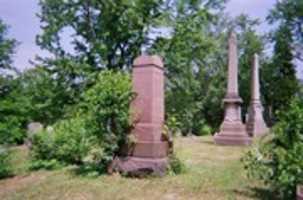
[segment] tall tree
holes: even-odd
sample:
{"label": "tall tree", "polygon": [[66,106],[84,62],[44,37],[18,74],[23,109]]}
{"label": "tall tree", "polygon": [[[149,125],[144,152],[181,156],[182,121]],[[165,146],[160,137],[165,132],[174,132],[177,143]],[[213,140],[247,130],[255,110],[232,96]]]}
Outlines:
{"label": "tall tree", "polygon": [[272,9],[270,14],[268,17],[268,21],[273,24],[277,24],[277,23],[284,26],[287,26],[289,30],[292,30],[289,32],[293,37],[292,44],[291,44],[296,51],[294,52],[295,54],[295,58],[299,59],[303,62],[303,1],[301,0],[281,0],[276,3],[274,8]]}
{"label": "tall tree", "polygon": [[170,31],[169,37],[158,37],[152,48],[153,52],[161,54],[164,58],[167,78],[166,89],[166,108],[168,117],[174,117],[179,123],[179,127],[183,134],[210,134],[207,124],[217,126],[218,117],[220,118],[221,103],[219,99],[223,94],[221,84],[225,82],[222,81],[221,66],[216,65],[214,61],[222,55],[217,57],[216,51],[220,49],[217,39],[221,39],[213,36],[211,30],[216,20],[216,12],[219,5],[221,9],[224,5],[224,1],[217,1],[214,7],[208,3],[209,1],[173,1],[171,7],[175,9],[170,10],[167,23]]}
{"label": "tall tree", "polygon": [[5,96],[5,95],[8,91],[8,82],[7,72],[14,69],[12,65],[12,57],[14,53],[17,42],[15,39],[11,39],[7,37],[8,26],[0,19],[0,98]]}
{"label": "tall tree", "polygon": [[[7,37],[8,30],[8,26],[0,19],[0,143],[13,142],[20,142],[23,134],[20,131],[18,121],[16,117],[9,119],[7,117],[7,113],[5,112],[6,108],[11,106],[13,102],[8,99],[15,85],[13,83],[14,81],[11,73],[15,70],[12,64],[12,57],[14,53],[17,42],[15,39],[11,39]],[[13,111],[17,110],[15,107]]]}
{"label": "tall tree", "polygon": [[[41,58],[53,80],[58,83],[66,95],[63,96],[62,102],[69,104],[74,104],[79,101],[81,93],[93,84],[99,71],[103,69],[108,69],[121,70],[129,68],[134,58],[140,54],[142,46],[150,42],[150,30],[161,15],[161,11],[163,4],[163,0],[117,0],[113,1],[103,0],[73,0],[69,1],[63,0],[39,0],[41,11],[38,15],[41,21],[42,34],[38,35],[36,41],[39,46],[53,54],[51,58]],[[69,38],[63,38],[62,35],[71,34]],[[72,48],[65,48],[67,44]]]}
{"label": "tall tree", "polygon": [[17,44],[17,42],[15,39],[11,39],[7,38],[8,25],[4,24],[2,20],[0,18],[0,70],[11,69],[13,69],[12,65],[12,56],[14,53],[15,48]]}
{"label": "tall tree", "polygon": [[[54,0],[40,0],[39,3],[41,7],[41,13],[38,15],[41,21],[42,34],[38,35],[37,42],[40,47],[49,51],[54,54],[56,58],[71,57],[75,60],[83,62],[90,65],[93,71],[101,68],[116,69],[121,69],[130,65],[134,57],[138,55],[143,44],[148,43],[148,33],[155,20],[160,14],[160,10],[163,0],[119,0],[115,1],[101,0],[82,0],[76,1]],[[71,45],[75,53],[64,49],[64,42],[62,42],[61,33],[65,31],[71,34]]]}
{"label": "tall tree", "polygon": [[297,93],[299,89],[299,84],[298,80],[296,76],[296,70],[292,60],[294,60],[292,44],[293,41],[291,31],[288,26],[284,25],[280,25],[274,34],[273,38],[274,44],[274,54],[271,63],[268,63],[264,69],[264,78],[266,79],[264,83],[264,87],[265,99],[268,106],[271,118],[274,119],[278,110],[282,111],[288,108],[289,104],[291,100]]}

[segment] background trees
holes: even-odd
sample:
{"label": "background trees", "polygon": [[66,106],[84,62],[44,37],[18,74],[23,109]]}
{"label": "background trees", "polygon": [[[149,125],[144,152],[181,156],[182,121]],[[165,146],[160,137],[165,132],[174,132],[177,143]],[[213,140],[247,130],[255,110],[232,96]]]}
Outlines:
{"label": "background trees", "polygon": [[[105,69],[113,69],[119,71],[129,71],[133,58],[143,52],[160,54],[164,58],[167,79],[166,86],[166,97],[167,119],[175,122],[176,127],[184,134],[207,134],[214,133],[219,126],[223,116],[223,112],[221,100],[224,96],[227,58],[227,33],[232,29],[237,32],[239,52],[240,88],[240,94],[244,101],[242,116],[245,117],[250,97],[249,89],[251,60],[255,52],[261,54],[262,96],[268,121],[273,121],[276,111],[285,109],[290,99],[297,93],[298,85],[294,66],[291,62],[296,58],[300,58],[299,51],[294,51],[299,45],[302,38],[299,24],[301,24],[301,4],[296,1],[279,1],[270,14],[268,21],[278,23],[278,27],[268,38],[257,33],[256,28],[259,24],[258,20],[242,15],[232,18],[223,12],[226,0],[186,0],[182,1],[168,0],[150,0],[146,1],[138,0],[133,1],[127,0],[113,2],[92,0],[69,1],[57,0],[40,0],[41,11],[38,15],[41,21],[42,33],[37,36],[37,43],[41,48],[49,51],[53,55],[48,58],[39,58],[36,68],[20,74],[10,79],[1,79],[1,92],[8,97],[2,96],[1,101],[6,105],[1,108],[6,115],[2,120],[9,116],[18,118],[13,127],[19,127],[23,130],[29,121],[40,121],[46,125],[50,125],[63,118],[70,116],[76,106],[83,101],[82,96],[87,90],[95,85],[99,72]],[[7,39],[2,44],[2,49],[7,49],[1,57],[2,69],[12,69],[10,56],[17,41]],[[263,53],[264,47],[275,46],[273,55]],[[64,34],[70,34],[70,43],[67,47],[61,38]]]}

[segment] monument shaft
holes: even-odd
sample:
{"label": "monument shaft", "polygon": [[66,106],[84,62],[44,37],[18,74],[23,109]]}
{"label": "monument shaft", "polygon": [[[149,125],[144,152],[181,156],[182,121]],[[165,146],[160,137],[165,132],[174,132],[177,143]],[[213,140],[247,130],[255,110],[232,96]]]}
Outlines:
{"label": "monument shaft", "polygon": [[131,108],[133,112],[133,118],[136,122],[132,133],[135,137],[136,141],[133,147],[129,148],[123,153],[127,154],[114,162],[114,167],[118,171],[135,175],[141,173],[151,173],[161,175],[165,173],[168,163],[168,142],[162,137],[162,133],[164,122],[164,70],[162,60],[157,56],[139,56],[134,62],[132,81],[133,85],[133,90],[136,96],[131,105]]}
{"label": "monument shaft", "polygon": [[228,67],[227,90],[226,95],[223,100],[225,113],[224,114],[224,120],[221,125],[220,132],[215,134],[214,139],[216,144],[225,145],[248,145],[251,143],[251,139],[246,132],[246,128],[241,119],[241,106],[242,100],[239,96],[238,89],[238,70],[237,45],[237,41],[235,33],[231,33],[229,38],[228,57]]}
{"label": "monument shaft", "polygon": [[227,90],[227,96],[231,96],[238,97],[238,60],[234,58],[237,58],[237,46],[236,37],[233,32],[231,36],[229,39],[228,44],[229,42],[228,59],[228,78],[227,85],[228,83]]}
{"label": "monument shaft", "polygon": [[257,54],[254,55],[254,56],[252,68],[251,73],[251,96],[250,105],[248,113],[247,132],[248,130],[249,135],[254,136],[264,135],[264,134],[268,132],[268,129],[264,121],[262,111],[263,113],[263,109],[260,98],[260,90],[259,69],[259,58]]}

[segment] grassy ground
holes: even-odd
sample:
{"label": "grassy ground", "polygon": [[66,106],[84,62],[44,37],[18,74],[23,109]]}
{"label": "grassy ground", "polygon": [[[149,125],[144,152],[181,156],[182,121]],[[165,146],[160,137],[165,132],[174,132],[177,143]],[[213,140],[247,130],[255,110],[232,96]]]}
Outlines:
{"label": "grassy ground", "polygon": [[27,159],[27,152],[25,148],[17,148],[14,163],[15,170],[18,175],[14,177],[0,181],[0,200],[54,200],[58,199],[67,200],[151,200],[193,200],[197,199],[214,200],[225,199],[223,200],[236,199],[267,199],[266,190],[259,184],[246,178],[240,159],[247,148],[243,147],[224,147],[214,145],[211,137],[196,137],[192,138],[180,138],[176,140],[175,147],[177,154],[185,163],[187,167],[187,172],[183,174],[176,176],[169,175],[162,178],[147,178],[143,179],[127,178],[116,175],[109,176],[107,175],[92,178],[76,175],[68,168],[55,171],[48,171],[26,172]]}

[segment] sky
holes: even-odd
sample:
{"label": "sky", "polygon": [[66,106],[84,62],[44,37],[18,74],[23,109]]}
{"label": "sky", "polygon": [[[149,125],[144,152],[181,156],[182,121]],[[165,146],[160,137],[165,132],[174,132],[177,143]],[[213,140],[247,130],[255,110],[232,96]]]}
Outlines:
{"label": "sky", "polygon": [[[45,51],[41,51],[35,43],[35,36],[41,32],[39,25],[39,20],[36,16],[36,14],[39,10],[38,0],[0,0],[0,17],[5,23],[10,25],[9,33],[9,37],[17,39],[20,43],[17,49],[16,54],[14,57],[14,66],[18,67],[18,68],[23,70],[32,67],[29,62],[30,60],[34,60],[35,55],[46,56],[49,54]],[[259,26],[257,30],[261,33],[268,31],[268,25],[265,21],[266,16],[268,12],[273,6],[277,0],[229,0],[226,9],[228,13],[232,16],[236,16],[242,13],[248,14],[250,16],[254,18],[259,18],[261,22],[260,28]],[[303,69],[297,69],[300,75],[298,76],[303,77]],[[68,36],[65,36],[68,42]],[[303,66],[300,65],[300,68],[303,68]]]}

